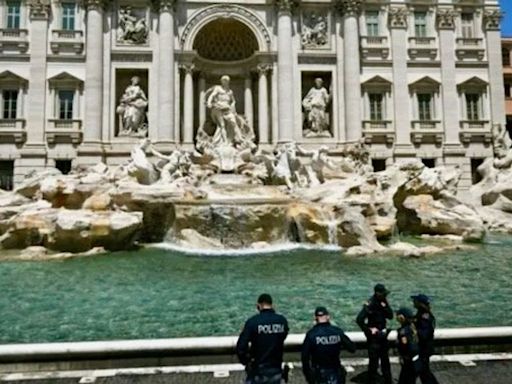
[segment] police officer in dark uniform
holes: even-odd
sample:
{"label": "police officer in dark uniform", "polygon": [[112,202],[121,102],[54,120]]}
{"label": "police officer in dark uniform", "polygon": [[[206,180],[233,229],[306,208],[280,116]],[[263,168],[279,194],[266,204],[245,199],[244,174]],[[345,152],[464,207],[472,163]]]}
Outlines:
{"label": "police officer in dark uniform", "polygon": [[393,318],[393,312],[388,303],[387,298],[389,292],[383,284],[376,284],[374,288],[374,295],[366,302],[356,318],[357,323],[364,333],[367,339],[368,346],[369,366],[368,365],[369,384],[375,384],[377,381],[377,372],[380,359],[381,369],[385,384],[392,384],[392,379],[389,358],[389,347],[387,337],[389,332],[386,328],[386,321]]}
{"label": "police officer in dark uniform", "polygon": [[439,384],[436,378],[430,370],[430,356],[434,354],[434,347],[433,343],[434,337],[434,332],[436,325],[436,321],[434,315],[432,314],[430,305],[431,301],[427,295],[421,294],[410,296],[413,300],[414,306],[417,310],[414,321],[418,333],[420,350],[419,354],[421,362],[421,369],[419,375],[420,379],[423,384]]}
{"label": "police officer in dark uniform", "polygon": [[268,294],[261,294],[258,299],[257,304],[258,314],[248,319],[239,337],[236,347],[236,352],[240,362],[246,367],[247,377],[246,384],[277,384],[281,382],[282,373],[283,351],[284,342],[287,336],[289,329],[287,321],[285,317],[275,312],[272,305],[272,297]]}
{"label": "police officer in dark uniform", "polygon": [[330,324],[330,318],[329,313],[325,307],[317,307],[314,313],[316,325],[307,333],[302,348],[302,369],[308,384],[345,384],[346,372],[340,362],[340,353],[343,348],[354,354],[355,347],[351,340],[346,336],[342,329]]}
{"label": "police officer in dark uniform", "polygon": [[400,358],[401,369],[398,384],[415,384],[418,376],[420,362],[419,357],[419,340],[417,331],[413,321],[414,320],[414,316],[411,310],[407,308],[400,308],[396,314],[397,320],[401,325],[397,332],[397,347]]}

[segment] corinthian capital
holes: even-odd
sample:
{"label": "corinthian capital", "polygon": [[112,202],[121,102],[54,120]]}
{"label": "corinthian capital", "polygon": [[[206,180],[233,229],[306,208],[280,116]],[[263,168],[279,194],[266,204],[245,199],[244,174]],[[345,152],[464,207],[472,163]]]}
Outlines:
{"label": "corinthian capital", "polygon": [[103,9],[107,6],[108,2],[108,0],[84,0],[84,4],[86,9],[89,10],[99,10]]}
{"label": "corinthian capital", "polygon": [[390,28],[404,28],[406,29],[408,25],[408,9],[405,7],[391,7],[389,10],[389,24]]}
{"label": "corinthian capital", "polygon": [[355,16],[359,15],[361,11],[362,1],[363,0],[337,0],[335,4],[336,9],[338,10],[340,14],[347,16]]}
{"label": "corinthian capital", "polygon": [[499,8],[495,8],[493,9],[485,9],[484,12],[483,17],[484,29],[487,30],[500,30],[500,23],[503,16],[503,14]]}
{"label": "corinthian capital", "polygon": [[152,0],[153,5],[154,9],[160,12],[173,12],[176,2],[176,0]]}
{"label": "corinthian capital", "polygon": [[458,14],[458,12],[453,9],[449,8],[439,8],[437,11],[437,25],[438,29],[455,29],[455,20]]}
{"label": "corinthian capital", "polygon": [[279,12],[291,12],[297,6],[298,6],[299,1],[297,0],[275,0],[275,4]]}
{"label": "corinthian capital", "polygon": [[51,9],[49,0],[32,0],[28,2],[29,8],[30,19],[47,19],[49,18]]}

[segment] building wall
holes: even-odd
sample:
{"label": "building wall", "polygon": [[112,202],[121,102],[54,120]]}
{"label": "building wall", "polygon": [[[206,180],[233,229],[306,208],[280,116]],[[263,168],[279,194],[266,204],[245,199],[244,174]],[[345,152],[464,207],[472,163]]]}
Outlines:
{"label": "building wall", "polygon": [[[119,123],[116,113],[120,94],[127,83],[130,72],[142,75],[148,101],[147,135],[161,150],[169,152],[178,145],[192,147],[195,134],[205,112],[200,101],[207,86],[224,73],[230,74],[237,85],[240,113],[248,113],[263,147],[294,139],[308,148],[326,144],[335,150],[354,140],[363,139],[375,159],[385,159],[387,164],[403,158],[435,159],[436,164],[460,165],[464,171],[461,187],[468,188],[471,182],[471,159],[491,156],[491,127],[496,124],[505,124],[505,110],[503,77],[494,75],[501,62],[498,1],[488,0],[479,2],[447,0],[424,3],[414,1],[304,0],[297,6],[291,1],[249,0],[236,2],[199,0],[179,1],[163,0],[150,3],[145,0],[104,2],[95,0],[76,2],[75,25],[72,31],[62,31],[63,6],[67,1],[47,3],[21,1],[19,27],[8,29],[8,1],[2,0],[0,4],[0,90],[18,87],[21,95],[16,120],[0,118],[0,160],[14,160],[15,182],[32,170],[55,165],[55,159],[71,159],[74,165],[89,164],[102,160],[109,164],[118,164],[128,159],[131,147],[141,138],[118,135]],[[205,61],[194,49],[194,40],[206,24],[223,17],[238,20],[252,30],[260,48],[251,57],[234,63]],[[328,107],[330,137],[305,135],[302,99],[314,76],[324,77],[331,94],[331,103]],[[129,5],[136,20],[144,19],[148,30],[147,38],[143,43],[119,42],[120,10]],[[75,90],[72,121],[58,120],[56,98],[60,89]],[[305,33],[320,22],[309,17],[313,13],[326,19],[325,39],[304,44]],[[383,121],[370,121],[369,98],[372,93],[384,93]],[[419,121],[417,94],[432,93],[431,121]],[[480,94],[478,121],[467,121],[465,93]],[[377,13],[379,33],[371,37],[367,25],[372,11]],[[425,13],[426,36],[416,39],[416,25],[421,17]],[[260,103],[262,72],[267,86],[267,103]],[[472,36],[462,39],[468,24],[467,15],[472,15]],[[173,103],[174,108],[162,109],[164,99]],[[261,119],[269,121],[264,128]]]}

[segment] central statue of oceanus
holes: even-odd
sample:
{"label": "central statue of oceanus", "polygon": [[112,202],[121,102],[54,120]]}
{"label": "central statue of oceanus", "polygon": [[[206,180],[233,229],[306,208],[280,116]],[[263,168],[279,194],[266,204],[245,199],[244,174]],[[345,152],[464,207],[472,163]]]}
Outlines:
{"label": "central statue of oceanus", "polygon": [[234,171],[237,162],[237,158],[241,157],[245,153],[249,153],[256,149],[254,132],[243,116],[237,114],[236,109],[236,101],[233,92],[230,87],[230,77],[225,75],[220,78],[220,85],[216,85],[210,88],[206,92],[206,106],[209,112],[206,120],[203,126],[199,127],[196,139],[196,147],[198,151],[205,155],[212,157],[221,171],[227,172]]}

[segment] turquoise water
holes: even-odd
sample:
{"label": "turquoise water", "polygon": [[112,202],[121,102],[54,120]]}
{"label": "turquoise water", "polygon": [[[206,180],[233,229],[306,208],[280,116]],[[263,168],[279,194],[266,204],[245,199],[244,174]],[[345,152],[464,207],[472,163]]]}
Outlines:
{"label": "turquoise water", "polygon": [[405,259],[394,257],[348,258],[337,253],[297,250],[274,255],[235,257],[209,257],[185,255],[170,251],[152,249],[138,252],[47,262],[19,262],[5,261],[0,263],[0,343],[180,337],[237,334],[246,318],[255,312],[255,301],[258,294],[265,291],[274,296],[278,310],[288,317],[292,332],[304,332],[311,324],[313,307],[322,304],[330,308],[335,321],[347,330],[356,330],[354,318],[375,282],[384,282],[392,291],[389,300],[393,308],[408,303],[409,295],[422,290],[434,297],[434,309],[441,327],[511,325],[512,303],[512,237],[495,237],[475,251],[463,251],[421,259]]}

